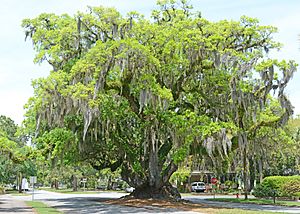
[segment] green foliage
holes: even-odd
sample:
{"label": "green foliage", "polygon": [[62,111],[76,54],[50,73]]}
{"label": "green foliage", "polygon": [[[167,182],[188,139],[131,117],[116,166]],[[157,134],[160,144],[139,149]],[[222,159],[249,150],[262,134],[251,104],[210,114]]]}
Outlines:
{"label": "green foliage", "polygon": [[5,192],[5,188],[1,186],[0,187],[0,194],[4,194]]}
{"label": "green foliage", "polygon": [[300,176],[270,176],[265,178],[264,178],[263,182],[255,188],[254,192],[253,194],[257,197],[271,197],[275,195],[280,197],[284,197],[291,196],[296,193],[299,192]]}
{"label": "green foliage", "polygon": [[[248,142],[254,142],[256,133],[263,127],[281,126],[291,113],[291,107],[283,92],[296,67],[294,61],[263,60],[269,49],[277,49],[280,45],[272,39],[272,33],[276,32],[276,28],[269,26],[261,26],[256,18],[243,17],[238,21],[227,21],[211,22],[197,15],[185,1],[159,1],[159,9],[152,12],[152,21],[135,12],[130,12],[126,18],[113,8],[89,7],[89,13],[79,13],[73,17],[68,15],[42,14],[33,19],[25,19],[22,24],[26,37],[31,39],[36,53],[35,62],[47,61],[53,68],[48,77],[33,81],[35,96],[28,101],[26,125],[35,145],[58,164],[72,164],[72,160],[89,162],[96,169],[109,168],[113,171],[120,167],[122,176],[131,186],[143,186],[147,183],[154,188],[160,189],[167,182],[179,163],[184,161],[186,157],[199,151],[215,165],[223,169],[228,168],[231,139],[237,139],[234,147],[248,148]],[[273,88],[277,94],[277,105],[273,104],[270,93]],[[278,71],[278,75],[274,75],[274,69]]]}
{"label": "green foliage", "polygon": [[300,190],[300,178],[296,179],[290,180],[284,184],[282,188],[284,191],[286,195],[291,196],[299,196]]}
{"label": "green foliage", "polygon": [[74,158],[76,150],[73,150],[74,146],[76,146],[76,139],[72,132],[68,130],[65,128],[56,128],[48,132],[46,132],[40,137],[36,140],[39,142],[39,148],[42,152],[47,153],[51,152],[49,153],[53,156],[50,157],[53,159],[56,157],[64,156],[66,161],[70,161],[74,160],[75,162]]}
{"label": "green foliage", "polygon": [[21,172],[24,176],[35,175],[36,171],[36,168],[33,162],[32,153],[33,155],[33,149],[30,147],[23,144],[22,137],[17,136],[18,126],[14,122],[14,121],[9,118],[4,116],[0,116],[0,176],[0,184],[11,184],[15,182],[17,177]]}
{"label": "green foliage", "polygon": [[17,139],[15,135],[17,131],[17,126],[12,119],[7,117],[3,115],[1,115],[0,118],[0,131],[4,133],[6,133],[7,137],[11,140]]}
{"label": "green foliage", "polygon": [[226,187],[230,190],[231,190],[235,187],[233,186],[237,187],[237,183],[233,181],[229,180],[226,180],[224,184],[225,184]]}
{"label": "green foliage", "polygon": [[180,185],[185,182],[187,182],[187,180],[190,176],[191,172],[191,170],[185,167],[181,168],[180,168],[171,176],[170,181],[172,183],[176,183],[174,184]]}

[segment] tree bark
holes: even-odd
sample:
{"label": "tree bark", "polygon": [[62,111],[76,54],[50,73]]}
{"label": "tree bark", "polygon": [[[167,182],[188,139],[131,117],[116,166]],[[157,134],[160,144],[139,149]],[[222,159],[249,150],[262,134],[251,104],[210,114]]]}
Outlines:
{"label": "tree bark", "polygon": [[19,190],[18,188],[19,193],[22,193],[22,174],[20,171],[18,178],[18,184]]}
{"label": "tree bark", "polygon": [[129,197],[139,198],[143,199],[147,198],[162,199],[168,199],[179,200],[181,197],[179,191],[168,182],[166,183],[161,185],[161,187],[157,188],[153,188],[153,186],[150,186],[149,183],[145,183],[145,184],[136,188],[133,193],[130,194]]}
{"label": "tree bark", "polygon": [[[173,199],[177,200],[181,198],[180,194],[175,187],[170,184],[169,180],[171,176],[179,167],[172,161],[166,159],[164,154],[166,151],[171,149],[166,142],[162,146],[160,141],[160,137],[158,133],[159,125],[154,121],[150,121],[155,123],[146,129],[147,135],[144,149],[143,158],[141,158],[141,164],[143,168],[142,172],[138,172],[134,171],[132,166],[131,166],[130,162],[123,162],[121,176],[122,174],[122,179],[126,181],[130,185],[135,188],[134,192],[127,197],[140,198],[145,198],[168,199]],[[163,170],[163,165],[165,167]]]}
{"label": "tree bark", "polygon": [[154,187],[155,189],[159,188],[160,184],[160,180],[159,178],[160,174],[160,170],[158,160],[158,143],[156,139],[156,134],[152,127],[150,130],[149,149],[149,185],[150,187]]}
{"label": "tree bark", "polygon": [[112,188],[112,186],[111,175],[109,175],[107,183],[107,190],[111,190]]}
{"label": "tree bark", "polygon": [[243,154],[243,167],[244,175],[243,173],[244,180],[243,178],[244,182],[244,188],[245,200],[249,199],[248,198],[248,172],[247,157],[247,147],[248,146],[244,145]]}
{"label": "tree bark", "polygon": [[58,184],[58,180],[56,178],[54,182],[55,189],[59,189]]}
{"label": "tree bark", "polygon": [[[153,174],[147,173],[147,175],[143,177],[138,175],[132,171],[129,164],[124,163],[122,170],[122,179],[126,181],[127,183],[135,188],[134,192],[126,197],[141,198],[169,199],[178,200],[181,198],[180,194],[177,189],[170,184],[169,179],[170,177],[178,168],[176,164],[172,162],[162,171],[158,161],[155,162],[155,156],[152,161],[153,166],[151,166],[149,162],[149,167],[152,167],[152,173]],[[155,166],[154,163],[158,163]]]}
{"label": "tree bark", "polygon": [[77,176],[75,175],[71,176],[73,177],[73,183],[72,181],[73,191],[77,191],[78,189],[77,180]]}
{"label": "tree bark", "polygon": [[249,191],[251,191],[254,187],[256,179],[256,170],[257,172],[256,166],[256,162],[251,158],[249,158],[249,166],[250,182]]}
{"label": "tree bark", "polygon": [[262,183],[263,177],[263,166],[261,158],[260,158],[258,162],[259,168],[258,166],[259,170],[259,183]]}

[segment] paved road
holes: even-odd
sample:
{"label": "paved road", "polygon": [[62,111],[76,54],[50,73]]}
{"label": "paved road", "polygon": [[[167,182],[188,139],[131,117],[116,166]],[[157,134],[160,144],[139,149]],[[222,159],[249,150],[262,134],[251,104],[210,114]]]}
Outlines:
{"label": "paved road", "polygon": [[[179,214],[194,214],[197,212],[190,212],[169,208],[160,208],[151,206],[139,208],[126,206],[112,205],[101,202],[108,199],[119,198],[127,194],[122,193],[110,192],[104,192],[93,194],[66,194],[50,192],[40,190],[34,195],[34,199],[41,201],[65,213],[70,214],[105,214],[126,213],[147,214],[151,213],[162,214],[170,213]],[[31,200],[31,197],[25,196],[16,196],[16,200]]]}
{"label": "paved road", "polygon": [[17,213],[28,214],[34,214],[33,210],[26,205],[24,201],[19,200],[15,200],[15,197],[8,195],[0,195],[0,213],[3,214]]}
{"label": "paved road", "polygon": [[[70,213],[90,214],[91,213],[99,214],[118,213],[132,213],[141,214],[152,213],[163,214],[167,213],[184,214],[194,214],[195,212],[182,211],[174,209],[168,208],[146,207],[140,208],[124,206],[115,205],[111,205],[101,202],[107,199],[119,198],[127,194],[122,193],[110,192],[104,192],[93,194],[65,194],[49,192],[43,190],[36,192],[35,197],[36,200],[40,200],[51,206],[60,210],[67,214]],[[295,213],[300,213],[300,208],[291,207],[287,207],[267,205],[243,204],[232,203],[216,202],[205,200],[214,196],[200,195],[185,196],[184,199],[189,200],[196,203],[206,204],[212,206],[230,208],[237,208],[249,210],[268,211],[274,212]],[[31,200],[31,197],[25,196],[15,196],[14,198],[17,200]],[[225,197],[223,196],[215,196],[218,197]],[[232,195],[227,197],[233,197]],[[23,211],[22,214],[26,214]]]}

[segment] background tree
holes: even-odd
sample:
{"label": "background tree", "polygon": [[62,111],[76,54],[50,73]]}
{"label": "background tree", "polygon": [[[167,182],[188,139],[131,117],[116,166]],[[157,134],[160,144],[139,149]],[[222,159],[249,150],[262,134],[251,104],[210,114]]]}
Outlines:
{"label": "background tree", "polygon": [[[15,124],[13,120],[8,117],[2,115],[0,118],[0,155],[1,153],[0,160],[0,169],[1,167],[0,174],[0,184],[12,184],[17,182],[17,185],[21,186],[21,180],[23,176],[27,177],[28,176],[36,174],[36,168],[34,164],[33,159],[31,155],[33,154],[33,149],[25,144],[23,135],[19,135],[18,131],[19,127]],[[21,190],[20,186],[19,188],[20,192]]]}

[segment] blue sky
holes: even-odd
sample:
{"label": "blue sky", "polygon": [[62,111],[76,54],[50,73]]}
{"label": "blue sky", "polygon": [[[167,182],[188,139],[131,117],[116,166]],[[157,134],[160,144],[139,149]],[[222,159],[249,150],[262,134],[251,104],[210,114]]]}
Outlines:
{"label": "blue sky", "polygon": [[[133,10],[149,15],[151,10],[155,8],[156,0],[143,0],[145,1],[132,0],[28,0],[24,1],[18,0],[1,0],[0,15],[0,24],[1,28],[0,39],[0,98],[1,102],[0,109],[0,115],[7,115],[20,124],[23,119],[24,112],[23,107],[27,100],[33,93],[31,85],[31,80],[42,76],[46,76],[51,68],[47,64],[37,65],[33,64],[34,52],[32,48],[32,43],[24,41],[24,34],[20,24],[23,18],[32,18],[43,12],[51,12],[59,14],[64,13],[74,14],[77,11],[85,11],[87,5],[96,6],[102,5],[115,7],[123,13]],[[300,42],[299,38],[300,30],[300,0],[195,0],[190,0],[196,10],[201,11],[203,17],[213,21],[224,19],[230,19],[237,20],[243,15],[259,18],[261,24],[268,25],[277,26],[280,32],[273,37],[284,45],[283,49],[279,52],[273,52],[270,56],[281,59],[292,59],[300,64]],[[287,93],[295,108],[295,114],[300,114],[300,71],[295,74],[293,79],[288,87]]]}

